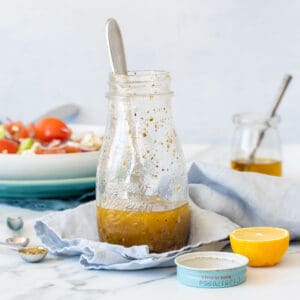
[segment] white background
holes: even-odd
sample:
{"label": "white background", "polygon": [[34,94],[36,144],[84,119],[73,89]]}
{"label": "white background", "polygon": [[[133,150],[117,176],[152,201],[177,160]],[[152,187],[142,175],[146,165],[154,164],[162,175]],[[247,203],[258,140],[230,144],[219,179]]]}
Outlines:
{"label": "white background", "polygon": [[105,20],[113,16],[119,21],[124,37],[129,69],[163,69],[172,72],[174,94],[173,107],[176,126],[183,142],[194,143],[222,143],[230,141],[233,129],[231,118],[233,113],[244,111],[268,111],[285,73],[292,73],[294,79],[280,109],[282,121],[280,128],[283,141],[287,143],[300,143],[300,0],[266,0],[184,0],[177,1],[171,0],[108,0],[0,0],[0,116],[27,121],[50,108],[66,102],[76,102],[83,108],[77,122],[105,124],[107,77],[110,70],[105,40]]}

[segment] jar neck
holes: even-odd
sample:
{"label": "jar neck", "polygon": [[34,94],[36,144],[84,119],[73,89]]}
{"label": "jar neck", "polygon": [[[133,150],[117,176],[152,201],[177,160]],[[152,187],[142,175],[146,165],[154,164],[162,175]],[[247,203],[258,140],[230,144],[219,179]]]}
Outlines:
{"label": "jar neck", "polygon": [[171,78],[168,72],[162,71],[129,71],[127,75],[123,75],[111,73],[109,77],[109,91],[107,96],[110,98],[113,97],[148,97],[160,95],[172,95],[170,88]]}
{"label": "jar neck", "polygon": [[[167,95],[158,95],[154,96],[150,96],[146,97],[136,96],[137,97],[129,96],[110,96],[108,103],[108,122],[112,122],[121,124],[122,123],[130,124],[132,126],[135,124],[141,124],[143,123],[147,126],[153,122],[158,127],[162,127],[169,126],[172,119],[172,115],[171,96]],[[159,123],[161,124],[156,124],[156,122],[157,116],[163,121]]]}
{"label": "jar neck", "polygon": [[242,113],[238,114],[233,115],[233,122],[236,126],[241,127],[266,128],[276,128],[280,120],[279,116],[275,116],[270,118],[262,114],[258,113]]}

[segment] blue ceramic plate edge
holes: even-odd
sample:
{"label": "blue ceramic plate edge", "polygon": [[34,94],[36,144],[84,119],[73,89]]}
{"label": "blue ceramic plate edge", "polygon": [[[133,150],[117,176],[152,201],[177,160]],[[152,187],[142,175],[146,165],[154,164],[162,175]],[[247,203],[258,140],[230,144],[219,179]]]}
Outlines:
{"label": "blue ceramic plate edge", "polygon": [[0,187],[1,185],[12,186],[35,186],[60,185],[71,184],[92,183],[96,181],[96,177],[84,177],[82,178],[77,178],[57,179],[52,179],[46,180],[48,179],[40,180],[0,180]]}

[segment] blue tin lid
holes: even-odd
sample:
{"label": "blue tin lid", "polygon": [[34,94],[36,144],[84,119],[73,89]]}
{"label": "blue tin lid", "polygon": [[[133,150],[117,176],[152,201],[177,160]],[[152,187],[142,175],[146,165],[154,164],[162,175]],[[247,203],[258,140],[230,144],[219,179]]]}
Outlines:
{"label": "blue tin lid", "polygon": [[246,279],[246,270],[248,262],[248,258],[244,256],[237,254],[225,252],[204,251],[202,252],[197,252],[186,254],[179,256],[175,259],[175,263],[177,266],[177,279],[182,283],[189,286],[203,288],[222,288],[234,286],[243,283]]}

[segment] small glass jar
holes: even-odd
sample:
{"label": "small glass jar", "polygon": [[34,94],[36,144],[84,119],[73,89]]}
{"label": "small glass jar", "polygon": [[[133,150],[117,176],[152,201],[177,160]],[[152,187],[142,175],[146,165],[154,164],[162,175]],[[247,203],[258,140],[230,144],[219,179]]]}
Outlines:
{"label": "small glass jar", "polygon": [[98,229],[100,240],[107,242],[126,246],[141,245],[148,245],[151,252],[163,252],[181,248],[187,242],[190,218],[188,200],[188,187],[183,152],[173,125],[171,110],[171,98],[173,94],[170,90],[170,74],[162,71],[139,71],[121,75],[111,74],[109,80],[109,116],[107,122],[105,138],[101,149],[97,171],[97,185],[96,189]]}
{"label": "small glass jar", "polygon": [[277,126],[279,122],[279,117],[275,116],[270,119],[261,114],[255,113],[241,113],[233,116],[233,122],[235,125],[235,129],[232,143],[231,158],[231,168],[240,171],[246,171],[262,173],[275,176],[282,176],[282,167],[281,144]]}

